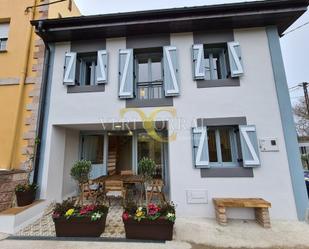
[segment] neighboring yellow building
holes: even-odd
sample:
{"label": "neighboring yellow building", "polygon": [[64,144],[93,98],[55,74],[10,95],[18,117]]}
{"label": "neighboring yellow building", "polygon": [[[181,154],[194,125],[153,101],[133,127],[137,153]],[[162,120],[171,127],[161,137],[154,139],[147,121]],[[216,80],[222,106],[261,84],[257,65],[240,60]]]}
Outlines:
{"label": "neighboring yellow building", "polygon": [[34,19],[57,18],[81,15],[73,0],[0,0],[0,115],[1,119],[0,126],[0,169],[18,169],[32,152],[35,142],[37,117],[37,113],[39,104],[41,79],[44,59],[44,44],[34,32],[33,28],[30,24],[30,20]]}

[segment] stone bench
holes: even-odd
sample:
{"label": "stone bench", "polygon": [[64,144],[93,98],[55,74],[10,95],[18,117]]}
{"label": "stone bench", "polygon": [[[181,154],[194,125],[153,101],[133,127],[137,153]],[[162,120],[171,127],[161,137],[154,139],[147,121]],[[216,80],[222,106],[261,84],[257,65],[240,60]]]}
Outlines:
{"label": "stone bench", "polygon": [[255,212],[255,216],[256,222],[265,228],[271,228],[269,213],[268,207],[269,208],[271,207],[271,203],[268,202],[263,199],[259,198],[214,198],[213,201],[215,206],[216,216],[217,222],[221,225],[227,225],[227,221],[226,208],[254,208]]}

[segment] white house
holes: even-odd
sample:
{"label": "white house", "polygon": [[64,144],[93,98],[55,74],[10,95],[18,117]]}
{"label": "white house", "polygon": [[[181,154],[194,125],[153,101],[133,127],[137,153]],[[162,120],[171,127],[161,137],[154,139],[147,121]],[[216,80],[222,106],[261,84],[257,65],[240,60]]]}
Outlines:
{"label": "white house", "polygon": [[[40,186],[40,198],[59,201],[76,193],[76,186],[70,177],[70,169],[75,161],[82,159],[91,160],[95,167],[94,175],[113,174],[125,169],[132,169],[136,174],[139,158],[149,157],[156,161],[159,174],[165,182],[167,196],[176,203],[178,216],[214,217],[215,213],[212,201],[213,197],[261,197],[273,203],[270,212],[271,219],[304,219],[308,204],[286,80],[279,41],[280,37],[293,22],[307,10],[308,0],[270,0],[264,1],[123,13],[35,21],[31,22],[47,45],[40,122],[38,135],[41,139],[40,159],[37,163],[35,178]],[[254,216],[249,210],[232,210],[230,216],[236,218],[249,218]]]}

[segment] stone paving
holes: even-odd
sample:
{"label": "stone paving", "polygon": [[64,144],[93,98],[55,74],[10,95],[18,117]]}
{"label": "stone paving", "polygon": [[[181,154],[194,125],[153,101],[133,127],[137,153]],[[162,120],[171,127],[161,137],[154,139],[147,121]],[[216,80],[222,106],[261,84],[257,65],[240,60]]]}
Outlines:
{"label": "stone paving", "polygon": [[[55,204],[51,204],[45,211],[41,218],[30,225],[24,228],[14,235],[21,236],[41,236],[54,237],[56,236],[55,231],[54,223],[52,219],[52,211]],[[125,238],[125,234],[122,219],[122,208],[119,204],[114,204],[109,208],[109,212],[107,218],[105,232],[100,237]]]}

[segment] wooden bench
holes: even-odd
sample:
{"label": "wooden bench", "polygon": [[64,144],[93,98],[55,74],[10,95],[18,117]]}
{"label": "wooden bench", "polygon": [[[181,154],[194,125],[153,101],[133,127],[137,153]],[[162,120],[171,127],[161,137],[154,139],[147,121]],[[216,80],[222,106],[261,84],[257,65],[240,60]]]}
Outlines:
{"label": "wooden bench", "polygon": [[255,216],[256,222],[265,228],[269,228],[271,227],[269,214],[268,208],[270,208],[272,204],[268,202],[263,199],[259,198],[214,198],[213,201],[215,206],[216,216],[217,222],[221,225],[227,225],[227,221],[226,208],[254,208],[255,210]]}

